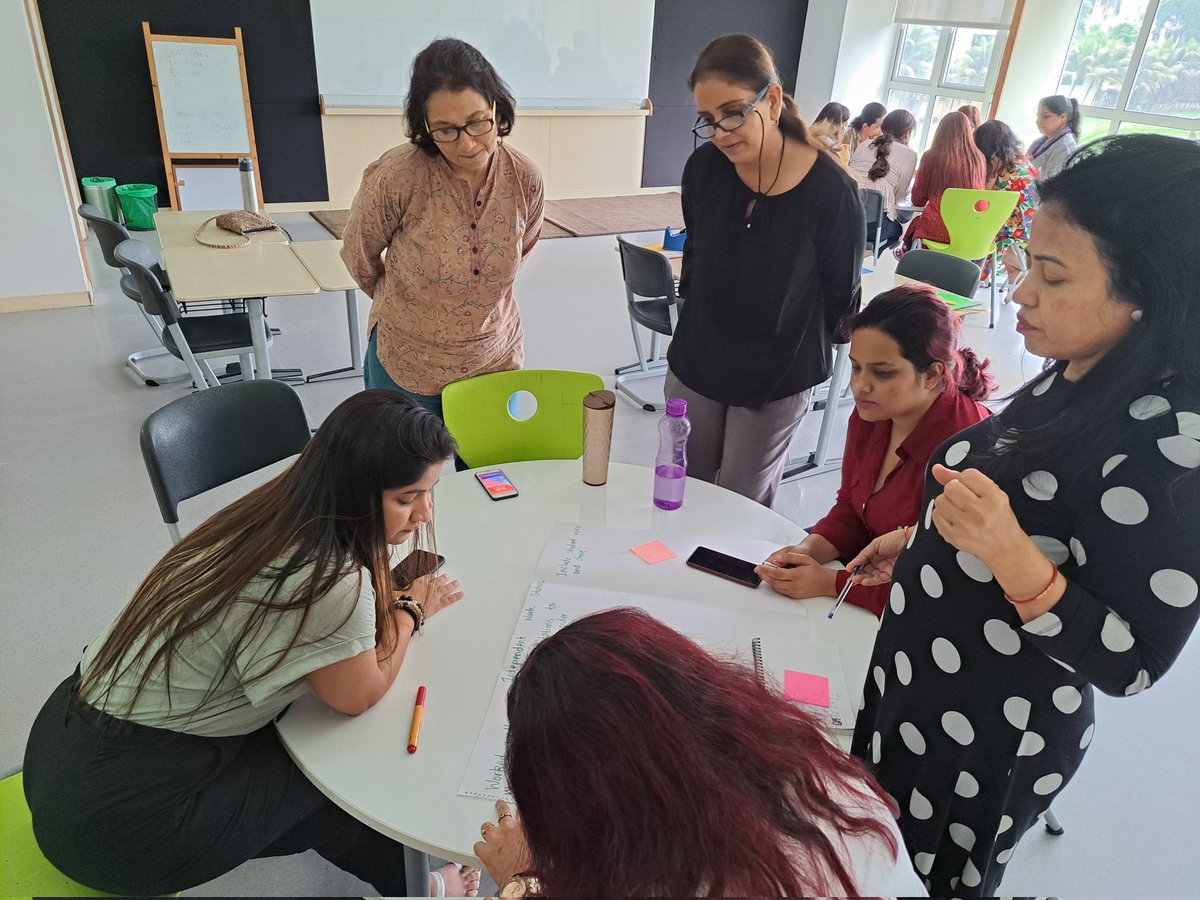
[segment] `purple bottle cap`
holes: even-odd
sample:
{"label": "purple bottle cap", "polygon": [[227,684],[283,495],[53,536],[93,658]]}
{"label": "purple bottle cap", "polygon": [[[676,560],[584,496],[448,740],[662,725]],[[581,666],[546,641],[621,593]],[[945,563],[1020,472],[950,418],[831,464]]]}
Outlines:
{"label": "purple bottle cap", "polygon": [[687,401],[682,398],[669,398],[666,404],[666,415],[674,417],[681,417],[686,415],[687,411]]}

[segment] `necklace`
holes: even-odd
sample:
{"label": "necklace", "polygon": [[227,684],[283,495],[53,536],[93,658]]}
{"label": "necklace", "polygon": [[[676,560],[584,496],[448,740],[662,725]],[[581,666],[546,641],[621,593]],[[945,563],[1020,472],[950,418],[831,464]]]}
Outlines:
{"label": "necklace", "polygon": [[[767,196],[777,183],[780,176],[786,143],[786,135],[781,129],[781,143],[779,159],[774,177],[764,193],[761,188],[761,179],[762,171],[761,167],[762,155],[765,144],[765,139],[760,145],[758,160],[758,187],[746,210],[745,216],[747,229],[751,228],[751,217],[757,205],[759,197]],[[763,123],[763,133],[765,138],[765,123]]]}

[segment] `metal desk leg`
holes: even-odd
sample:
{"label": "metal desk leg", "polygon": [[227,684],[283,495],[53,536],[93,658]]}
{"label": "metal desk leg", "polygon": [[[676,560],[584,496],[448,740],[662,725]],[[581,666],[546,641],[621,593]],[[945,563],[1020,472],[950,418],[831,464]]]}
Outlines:
{"label": "metal desk leg", "polygon": [[405,845],[403,854],[405,866],[407,891],[407,897],[424,897],[429,895],[429,858],[426,854]]}
{"label": "metal desk leg", "polygon": [[351,366],[315,374],[308,377],[307,381],[330,380],[354,377],[362,377],[363,373],[362,365],[363,361],[362,340],[359,322],[358,301],[358,294],[356,288],[345,291],[351,359]]}
{"label": "metal desk leg", "polygon": [[263,297],[246,298],[246,303],[250,326],[255,360],[255,379],[268,379],[272,378],[267,344],[268,342]]}
{"label": "metal desk leg", "polygon": [[786,465],[782,478],[783,482],[815,475],[839,469],[842,461],[840,457],[829,459],[828,454],[832,431],[839,404],[838,400],[845,382],[847,370],[849,366],[849,344],[836,344],[834,366],[830,381],[828,397],[822,412],[822,417],[816,448],[803,463]]}

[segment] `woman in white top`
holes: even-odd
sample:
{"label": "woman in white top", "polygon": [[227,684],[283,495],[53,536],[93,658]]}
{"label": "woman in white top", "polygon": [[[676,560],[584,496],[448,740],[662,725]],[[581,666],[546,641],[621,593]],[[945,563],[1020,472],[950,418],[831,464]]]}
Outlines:
{"label": "woman in white top", "polygon": [[[355,394],[333,410],[291,468],[203,522],[159,561],[109,628],[85,650],[79,667],[48,699],[31,730],[25,758],[24,785],[38,846],[55,867],[84,885],[112,894],[163,895],[200,885],[252,859],[314,850],[386,895],[406,894],[404,847],[343,812],[301,773],[282,746],[272,723],[294,699],[312,692],[337,712],[356,716],[373,706],[392,686],[411,639],[427,618],[462,597],[454,580],[428,573],[401,587],[391,572],[390,548],[409,543],[432,546],[432,490],[455,444],[439,418],[398,393],[376,389]],[[433,879],[455,895],[477,891],[479,872],[450,866]]]}
{"label": "woman in white top", "polygon": [[887,109],[883,104],[876,102],[870,102],[865,105],[859,115],[850,120],[847,135],[850,140],[851,154],[855,151],[861,143],[868,142],[879,136],[881,132],[881,123],[887,113]]}
{"label": "woman in white top", "polygon": [[895,204],[907,197],[917,165],[917,153],[907,145],[916,125],[913,115],[906,110],[896,109],[883,118],[881,134],[872,141],[860,144],[851,157],[849,167],[851,173],[861,186],[878,190],[883,193],[885,216],[880,234],[886,247],[898,240],[903,230]]}
{"label": "woman in white top", "polygon": [[497,804],[497,822],[484,822],[475,852],[501,887],[501,895],[638,897],[647,896],[927,896],[898,836],[896,819],[882,791],[859,762],[840,750],[816,717],[761,680],[750,667],[717,657],[639,609],[617,608],[580,618],[543,641],[529,655],[508,691],[507,776],[520,816],[503,803]]}
{"label": "woman in white top", "polygon": [[1031,163],[1038,170],[1038,181],[1048,180],[1061,170],[1069,156],[1076,150],[1081,118],[1077,100],[1061,95],[1052,95],[1042,99],[1039,104],[1036,124],[1041,136],[1030,145],[1028,155]]}

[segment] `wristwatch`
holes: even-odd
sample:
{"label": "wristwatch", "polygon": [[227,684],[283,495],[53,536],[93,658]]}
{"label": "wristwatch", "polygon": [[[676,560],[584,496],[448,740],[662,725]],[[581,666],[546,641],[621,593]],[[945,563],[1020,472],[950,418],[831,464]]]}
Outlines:
{"label": "wristwatch", "polygon": [[513,875],[500,887],[499,897],[525,897],[529,895],[536,895],[540,890],[538,879],[532,876]]}
{"label": "wristwatch", "polygon": [[401,595],[393,601],[392,608],[395,610],[401,610],[408,614],[413,619],[414,625],[414,633],[421,634],[425,619],[425,614],[421,603],[409,595]]}

